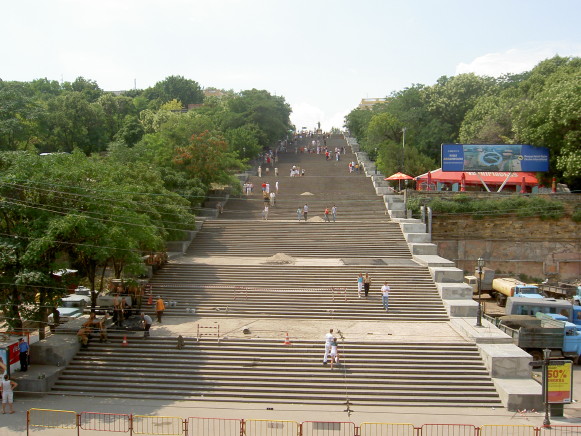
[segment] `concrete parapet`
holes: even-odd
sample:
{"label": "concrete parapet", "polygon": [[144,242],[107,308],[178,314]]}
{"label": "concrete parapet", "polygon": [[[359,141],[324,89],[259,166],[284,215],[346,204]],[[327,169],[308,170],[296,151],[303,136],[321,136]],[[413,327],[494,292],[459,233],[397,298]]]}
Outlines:
{"label": "concrete parapet", "polygon": [[[476,317],[471,317],[455,318],[450,321],[450,326],[469,341],[473,341],[478,344],[513,344],[513,339],[508,335],[497,328],[493,324],[482,318],[482,327],[476,327]],[[477,306],[476,302],[473,303]]]}
{"label": "concrete parapet", "polygon": [[531,410],[542,411],[544,406],[541,385],[532,379],[517,379],[493,378],[494,385],[499,395],[501,401],[508,411]]}
{"label": "concrete parapet", "polygon": [[43,365],[35,365],[30,366],[27,372],[16,372],[12,377],[18,384],[18,391],[19,395],[23,393],[30,393],[30,395],[37,395],[41,393],[49,392],[59,378],[61,373],[65,368],[65,366]]}
{"label": "concrete parapet", "polygon": [[447,300],[451,300],[455,299],[462,300],[472,300],[473,291],[472,287],[464,283],[436,283],[436,286],[440,295],[442,299]]}
{"label": "concrete parapet", "polygon": [[437,255],[437,245],[430,243],[410,243],[409,246],[412,255]]}
{"label": "concrete parapet", "polygon": [[425,233],[426,231],[426,225],[419,221],[415,221],[417,222],[406,222],[400,223],[401,230],[405,233]]}
{"label": "concrete parapet", "polygon": [[406,211],[404,210],[389,210],[389,214],[391,219],[393,220],[394,219],[405,218],[406,216]]}
{"label": "concrete parapet", "polygon": [[462,283],[464,278],[463,271],[457,268],[449,267],[430,267],[429,270],[434,282],[449,283]]}
{"label": "concrete parapet", "polygon": [[[377,195],[383,196],[384,195],[389,193],[391,188],[387,186],[377,186],[375,188]],[[403,203],[402,204],[403,206]]]}
{"label": "concrete parapet", "polygon": [[445,307],[451,319],[452,318],[462,318],[474,316],[476,315],[477,307],[477,303],[472,300],[464,300],[453,299],[449,300],[442,300]]}
{"label": "concrete parapet", "polygon": [[[426,243],[431,242],[430,235],[426,233],[404,233],[405,240],[409,243]],[[397,210],[401,210],[404,214],[405,217],[405,211],[402,207],[402,209],[394,209]]]}
{"label": "concrete parapet", "polygon": [[485,365],[493,378],[529,378],[531,375],[531,370],[529,364],[532,360],[531,356],[519,347],[513,344],[478,344],[479,350]]}
{"label": "concrete parapet", "polygon": [[30,350],[30,355],[31,363],[35,364],[59,366],[63,366],[69,363],[81,348],[76,335],[54,334],[46,338],[31,345]]}
{"label": "concrete parapet", "polygon": [[413,260],[422,265],[429,267],[455,267],[454,262],[436,255],[413,255]]}

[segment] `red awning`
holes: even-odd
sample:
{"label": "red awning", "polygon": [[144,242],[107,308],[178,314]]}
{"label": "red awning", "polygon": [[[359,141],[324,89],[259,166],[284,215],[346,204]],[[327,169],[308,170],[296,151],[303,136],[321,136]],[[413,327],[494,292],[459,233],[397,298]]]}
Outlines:
{"label": "red awning", "polygon": [[[511,173],[507,172],[444,172],[440,169],[430,171],[431,183],[439,182],[444,183],[461,183],[464,173],[465,179],[464,183],[467,185],[481,185],[481,181],[478,174],[486,184],[495,185],[501,185],[507,178],[510,175],[505,185],[522,185],[524,180],[525,186],[537,186],[539,183],[534,173],[520,172]],[[428,181],[428,172],[414,178],[418,181]]]}

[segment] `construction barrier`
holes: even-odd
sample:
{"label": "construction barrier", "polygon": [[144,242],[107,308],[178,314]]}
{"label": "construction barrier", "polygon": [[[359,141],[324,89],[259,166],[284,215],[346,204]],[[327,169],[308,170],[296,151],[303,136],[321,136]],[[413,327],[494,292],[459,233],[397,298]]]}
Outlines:
{"label": "construction barrier", "polygon": [[107,432],[115,432],[126,433],[130,432],[132,419],[131,415],[125,414],[102,413],[90,412],[82,412],[79,416],[79,425],[82,430],[87,430]]}
{"label": "construction barrier", "polygon": [[483,425],[480,429],[480,436],[536,436],[536,430],[534,426],[526,425]]}
{"label": "construction barrier", "polygon": [[73,411],[34,408],[27,411],[27,436],[31,428],[41,435],[44,428],[52,435],[57,430],[59,436],[66,436],[74,431],[78,435],[88,434],[92,436],[97,432],[105,432],[128,433],[132,435],[187,436],[374,436],[581,436],[581,426],[567,425],[555,425],[548,427],[535,427],[531,425],[484,425],[480,427],[464,424],[424,424],[420,428],[408,423],[385,423],[365,422],[358,427],[352,422],[305,421],[301,423],[287,420],[254,420],[192,417],[185,419],[178,417],[137,415],[93,412],[83,412],[79,414]]}
{"label": "construction barrier", "polygon": [[412,424],[404,423],[361,423],[359,436],[416,436],[415,428]]}
{"label": "construction barrier", "polygon": [[27,410],[27,434],[30,427],[35,427],[52,428],[76,430],[78,426],[77,413],[73,411],[69,411],[48,409],[36,409],[35,408]]}
{"label": "construction barrier", "polygon": [[218,342],[220,342],[220,331],[219,324],[215,323],[217,324],[214,326],[200,326],[200,324],[197,324],[197,328],[196,341],[198,342],[200,341],[202,337],[215,337]]}
{"label": "construction barrier", "polygon": [[538,435],[541,436],[581,436],[581,426],[554,425],[546,428],[544,427],[540,428]]}
{"label": "construction barrier", "polygon": [[281,420],[245,420],[243,423],[243,434],[246,436],[299,436],[299,430],[300,426],[298,422]]}
{"label": "construction barrier", "polygon": [[306,421],[301,424],[301,436],[357,436],[355,423],[351,422],[332,422],[310,421]]}
{"label": "construction barrier", "polygon": [[188,435],[195,436],[241,436],[242,420],[238,419],[208,418],[190,417],[188,420]]}
{"label": "construction barrier", "polygon": [[476,427],[472,425],[458,424],[425,424],[420,427],[420,434],[423,436],[472,436],[476,435]]}
{"label": "construction barrier", "polygon": [[132,417],[132,430],[133,434],[156,435],[164,435],[166,436],[181,435],[185,433],[184,429],[186,421],[178,417],[156,416],[134,415]]}

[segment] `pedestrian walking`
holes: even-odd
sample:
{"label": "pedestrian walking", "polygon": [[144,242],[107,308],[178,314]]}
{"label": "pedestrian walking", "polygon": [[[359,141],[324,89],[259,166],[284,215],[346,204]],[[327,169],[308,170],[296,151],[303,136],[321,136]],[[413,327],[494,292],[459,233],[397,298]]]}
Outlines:
{"label": "pedestrian walking", "polygon": [[308,211],[309,209],[307,204],[305,202],[305,205],[303,207],[303,214],[305,222],[307,222]]}
{"label": "pedestrian walking", "polygon": [[371,282],[372,282],[371,278],[368,273],[366,273],[364,279],[364,291],[365,297],[367,297],[370,289]]}
{"label": "pedestrian walking", "polygon": [[323,365],[326,365],[328,362],[328,357],[331,351],[331,344],[334,337],[333,334],[333,329],[330,329],[328,333],[325,336],[325,350],[323,362]]}
{"label": "pedestrian walking", "polygon": [[278,167],[275,167],[274,169],[274,173],[277,178],[279,174],[279,172]]}
{"label": "pedestrian walking", "polygon": [[[275,183],[275,189],[277,195],[279,192],[279,182],[278,179]],[[276,174],[277,176],[279,175],[277,174]]]}
{"label": "pedestrian walking", "polygon": [[337,208],[334,204],[331,210],[331,213],[333,218],[333,222],[336,222]]}
{"label": "pedestrian walking", "polygon": [[357,287],[358,297],[361,298],[361,293],[363,289],[363,277],[362,273],[359,273],[357,279]]}
{"label": "pedestrian walking", "polygon": [[271,192],[270,195],[270,206],[274,206],[275,204],[276,199],[276,195],[275,192]]}
{"label": "pedestrian walking", "polygon": [[109,343],[107,330],[107,326],[109,315],[106,313],[103,317],[99,323],[99,334],[100,332],[99,342],[104,343]]}
{"label": "pedestrian walking", "polygon": [[384,284],[381,289],[382,295],[382,303],[385,310],[388,311],[388,300],[389,296],[390,288],[386,281],[385,280]]}
{"label": "pedestrian walking", "polygon": [[261,178],[262,176],[262,170],[261,166],[258,166],[258,177]]}
{"label": "pedestrian walking", "polygon": [[148,315],[142,312],[141,315],[141,323],[144,330],[144,338],[146,338],[150,336],[150,329],[153,322],[151,317]]}
{"label": "pedestrian walking", "polygon": [[302,209],[299,207],[296,212],[297,214],[297,218],[299,222],[301,221],[302,213]]}
{"label": "pedestrian walking", "polygon": [[156,306],[157,323],[162,323],[162,317],[165,310],[165,305],[163,300],[160,295],[157,297]]}
{"label": "pedestrian walking", "polygon": [[20,338],[18,343],[19,353],[19,357],[21,369],[22,372],[26,372],[28,368],[29,362],[29,344],[22,338]]}
{"label": "pedestrian walking", "polygon": [[13,406],[13,392],[16,388],[18,386],[17,383],[11,380],[10,379],[8,374],[5,374],[1,384],[2,390],[2,414],[6,414],[6,404],[9,404],[10,414],[15,413]]}
{"label": "pedestrian walking", "polygon": [[269,207],[268,204],[265,204],[263,212],[263,220],[268,220]]}
{"label": "pedestrian walking", "polygon": [[339,361],[337,338],[333,336],[331,343],[331,348],[330,352],[331,362],[330,368],[333,369],[333,363],[337,364]]}
{"label": "pedestrian walking", "polygon": [[329,215],[330,212],[328,208],[325,208],[324,215],[324,219],[326,222],[330,222]]}

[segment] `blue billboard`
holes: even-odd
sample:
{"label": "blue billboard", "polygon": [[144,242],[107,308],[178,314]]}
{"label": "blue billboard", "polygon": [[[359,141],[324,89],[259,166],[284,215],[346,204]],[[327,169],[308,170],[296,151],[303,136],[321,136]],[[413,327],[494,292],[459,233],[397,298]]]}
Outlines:
{"label": "blue billboard", "polygon": [[514,144],[498,145],[464,144],[442,144],[441,153],[442,171],[447,172],[530,172],[547,172],[549,168],[549,149],[542,147],[536,147],[529,145]]}

